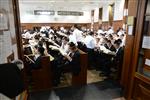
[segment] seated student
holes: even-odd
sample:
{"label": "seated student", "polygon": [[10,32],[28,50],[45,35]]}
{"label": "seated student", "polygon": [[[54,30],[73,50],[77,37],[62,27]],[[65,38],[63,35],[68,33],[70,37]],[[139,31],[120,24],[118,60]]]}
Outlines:
{"label": "seated student", "polygon": [[33,51],[32,53],[33,49],[29,42],[29,39],[24,39],[23,46],[23,51],[25,55],[29,55],[33,53]]}
{"label": "seated student", "polygon": [[77,46],[77,41],[75,36],[74,36],[72,31],[70,31],[68,32],[69,38],[69,42],[72,42],[76,44]]}
{"label": "seated student", "polygon": [[67,45],[69,45],[69,49],[70,51],[69,55],[64,55],[65,59],[66,57],[66,62],[64,63],[64,67],[69,67],[69,68],[74,75],[78,75],[81,69],[80,66],[80,53],[78,49],[74,43],[72,42],[71,42]]}
{"label": "seated student", "polygon": [[77,47],[76,46],[73,42],[70,42],[69,44],[68,42],[69,48],[70,53],[67,54],[62,51],[62,49],[56,47],[55,50],[61,51],[60,52],[63,56],[62,58],[60,55],[59,59],[55,59],[55,66],[56,64],[54,71],[55,71],[54,74],[55,77],[54,84],[55,85],[57,86],[60,82],[60,79],[61,75],[65,69],[67,69],[73,73],[74,75],[78,75],[81,69],[80,66],[80,54]]}
{"label": "seated student", "polygon": [[64,52],[68,53],[69,51],[68,52],[69,46],[68,44],[69,40],[67,37],[63,37],[62,40],[62,44],[60,48],[63,50],[64,50]]}
{"label": "seated student", "polygon": [[114,51],[115,53],[116,50],[114,46],[112,44],[110,40],[107,40],[106,47],[108,49],[111,51]]}
{"label": "seated student", "polygon": [[98,36],[96,37],[95,38],[95,46],[94,51],[98,51],[100,47],[100,37]]}
{"label": "seated student", "polygon": [[107,35],[115,33],[114,32],[113,27],[111,26],[109,26],[109,28],[107,32]]}
{"label": "seated student", "polygon": [[97,31],[98,35],[105,33],[104,32],[102,29],[102,27],[99,27],[99,30]]}
{"label": "seated student", "polygon": [[109,34],[108,36],[108,40],[112,41],[111,42],[111,44],[113,44],[115,40],[114,41],[113,35]]}
{"label": "seated student", "polygon": [[120,35],[124,34],[124,32],[123,28],[119,28],[117,31],[117,35],[122,36]]}
{"label": "seated student", "polygon": [[94,32],[90,32],[89,35],[87,35],[84,42],[86,44],[88,55],[89,66],[90,65],[89,67],[93,67],[94,65],[93,60],[94,56],[93,58],[94,52],[94,50],[96,43],[95,44]]}
{"label": "seated student", "polygon": [[121,48],[121,43],[119,39],[114,42],[114,46],[116,49],[116,53],[115,57],[114,57],[112,62],[113,64],[113,69],[114,67],[117,71],[118,72],[117,79],[119,79],[119,77],[121,74],[121,72],[123,61],[124,48],[122,46]]}
{"label": "seated student", "polygon": [[124,47],[125,45],[126,40],[126,36],[127,35],[123,34],[119,36],[119,39],[123,40],[122,41],[121,46]]}
{"label": "seated student", "polygon": [[45,56],[44,52],[45,50],[43,47],[39,46],[35,46],[35,47],[37,50],[37,54],[35,56],[35,62],[33,68],[33,69],[37,69],[41,68],[41,60],[42,56]]}
{"label": "seated student", "polygon": [[118,65],[122,65],[123,59],[124,48],[122,47],[121,46],[121,40],[119,39],[114,42],[114,46],[116,50],[116,56],[114,58],[115,63],[120,64]]}

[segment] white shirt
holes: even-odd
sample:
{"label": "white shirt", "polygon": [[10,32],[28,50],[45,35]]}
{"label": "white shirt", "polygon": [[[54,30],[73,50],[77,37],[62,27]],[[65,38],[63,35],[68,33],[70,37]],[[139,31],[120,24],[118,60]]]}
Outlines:
{"label": "white shirt", "polygon": [[60,48],[66,53],[70,52],[69,51],[69,45],[67,44],[62,43],[61,47]]}
{"label": "white shirt", "polygon": [[120,36],[125,33],[123,32],[125,31],[119,31],[117,34]]}
{"label": "white shirt", "polygon": [[30,39],[31,38],[31,34],[28,32],[27,31],[24,35],[24,36],[26,39]]}
{"label": "white shirt", "polygon": [[107,34],[113,34],[114,32],[114,30],[113,29],[109,29],[107,32]]}
{"label": "white shirt", "polygon": [[87,48],[91,49],[95,49],[94,48],[96,44],[94,43],[96,43],[94,37],[93,37],[89,35],[87,36],[86,37],[84,41],[85,45],[86,43]]}
{"label": "white shirt", "polygon": [[126,36],[124,36],[124,38],[122,40],[121,47],[125,46],[126,38]]}
{"label": "white shirt", "polygon": [[82,40],[82,34],[83,32],[77,29],[76,28],[73,32],[73,36],[75,36],[77,42],[81,42]]}
{"label": "white shirt", "polygon": [[75,36],[72,34],[70,35],[69,36],[69,42],[72,42],[77,45],[77,41]]}
{"label": "white shirt", "polygon": [[100,29],[97,31],[98,35],[100,34],[104,34],[104,31]]}

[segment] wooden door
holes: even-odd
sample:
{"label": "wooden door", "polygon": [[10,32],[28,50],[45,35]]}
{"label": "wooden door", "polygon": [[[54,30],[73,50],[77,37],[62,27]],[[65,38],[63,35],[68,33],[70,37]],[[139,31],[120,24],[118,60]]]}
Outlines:
{"label": "wooden door", "polygon": [[131,99],[136,100],[150,100],[150,0],[139,0],[138,10],[137,21],[135,31],[135,38],[133,51],[132,62],[131,66],[130,66],[132,71],[129,84],[128,98],[126,99],[131,100]]}

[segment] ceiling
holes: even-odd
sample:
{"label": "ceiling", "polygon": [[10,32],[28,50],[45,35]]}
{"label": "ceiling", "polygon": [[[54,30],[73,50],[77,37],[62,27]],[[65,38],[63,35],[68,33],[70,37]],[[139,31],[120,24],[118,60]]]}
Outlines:
{"label": "ceiling", "polygon": [[93,9],[102,7],[103,5],[110,4],[114,3],[115,0],[19,0],[20,8],[22,10],[60,10],[75,11],[85,11],[89,10],[88,11]]}

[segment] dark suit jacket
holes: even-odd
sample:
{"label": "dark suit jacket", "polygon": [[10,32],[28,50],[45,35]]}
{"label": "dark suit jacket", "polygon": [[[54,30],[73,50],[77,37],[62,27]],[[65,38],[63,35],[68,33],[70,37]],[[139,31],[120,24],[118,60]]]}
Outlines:
{"label": "dark suit jacket", "polygon": [[113,45],[110,47],[109,48],[107,44],[104,44],[105,47],[111,51],[114,51],[115,53],[116,50],[114,46]]}
{"label": "dark suit jacket", "polygon": [[108,49],[115,52],[116,52],[116,50],[114,46],[113,45]]}
{"label": "dark suit jacket", "polygon": [[8,64],[0,64],[0,93],[4,94],[5,95],[10,98],[14,98],[15,97],[21,93],[22,93],[24,89],[24,85],[23,80],[21,76],[21,72],[16,65],[11,63],[6,63]]}
{"label": "dark suit jacket", "polygon": [[33,69],[40,69],[41,67],[42,62],[41,64],[42,61],[42,56],[39,56],[36,60],[34,66],[33,64]]}
{"label": "dark suit jacket", "polygon": [[116,52],[116,56],[114,58],[115,62],[121,66],[123,62],[124,49],[123,47],[120,47],[117,53]]}

